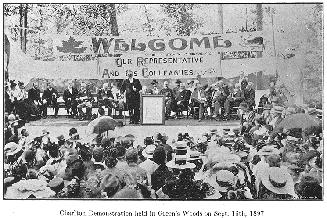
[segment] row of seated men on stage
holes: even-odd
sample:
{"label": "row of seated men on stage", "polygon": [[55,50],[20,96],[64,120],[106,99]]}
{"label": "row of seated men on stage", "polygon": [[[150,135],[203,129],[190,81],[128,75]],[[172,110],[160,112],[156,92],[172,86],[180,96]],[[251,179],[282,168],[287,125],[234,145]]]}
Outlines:
{"label": "row of seated men on stage", "polygon": [[176,86],[170,89],[168,81],[163,82],[163,88],[159,90],[157,81],[153,79],[151,88],[143,87],[142,94],[163,95],[165,96],[166,118],[170,117],[172,110],[174,113],[176,119],[183,115],[183,111],[187,111],[194,117],[198,118],[201,122],[206,116],[218,120],[228,120],[234,108],[238,107],[241,102],[247,102],[253,109],[255,105],[255,91],[253,87],[253,83],[248,82],[246,78],[239,83],[235,84],[226,84],[221,80],[210,85],[206,84],[202,85],[198,80],[188,80],[186,84],[177,79]]}
{"label": "row of seated men on stage", "polygon": [[[58,117],[59,105],[59,100],[60,95],[52,83],[47,83],[47,87],[41,95],[41,91],[34,82],[32,88],[26,91],[23,83],[19,82],[18,84],[14,81],[12,81],[6,85],[5,98],[5,111],[8,113],[14,113],[20,115],[20,117],[26,121],[41,118],[47,118],[47,108],[52,107],[54,110],[54,117]],[[124,104],[123,100],[119,94],[114,95],[108,83],[104,84],[102,89],[99,89],[95,99],[86,83],[82,83],[79,90],[74,87],[72,82],[70,82],[65,90],[64,89],[63,98],[67,113],[70,117],[82,119],[92,119],[92,108],[94,104],[98,107],[105,106],[111,109],[114,108],[118,110],[121,117],[124,109]],[[108,111],[110,116],[112,110]],[[82,110],[86,107],[85,112]]]}
{"label": "row of seated men on stage", "polygon": [[[219,120],[225,120],[229,119],[233,108],[238,107],[240,103],[244,101],[248,103],[251,107],[255,107],[255,91],[253,88],[253,84],[244,79],[238,83],[233,85],[224,83],[222,80],[210,85],[203,85],[197,80],[192,81],[188,80],[186,84],[177,79],[175,87],[170,88],[168,81],[163,81],[163,88],[159,90],[158,82],[154,79],[151,83],[152,87],[141,86],[140,82],[135,83],[131,80],[133,90],[128,91],[129,82],[124,81],[120,89],[112,90],[111,84],[104,83],[102,88],[98,89],[95,99],[88,87],[85,83],[81,83],[79,91],[74,87],[72,82],[69,83],[63,94],[63,98],[68,115],[75,118],[84,119],[92,119],[92,106],[108,108],[108,115],[110,116],[113,109],[120,112],[118,116],[122,116],[123,110],[129,110],[130,116],[133,116],[134,123],[139,122],[139,100],[135,101],[138,93],[144,94],[165,95],[165,114],[166,118],[178,118],[183,116],[183,111],[188,111],[189,114],[200,121],[207,117]],[[32,88],[26,92],[22,83],[18,86],[14,82],[10,84],[10,88],[6,86],[6,107],[9,110],[23,111],[22,116],[28,120],[32,110],[44,118],[47,118],[47,108],[52,107],[55,112],[55,117],[57,117],[59,108],[58,100],[59,96],[58,92],[51,83],[47,83],[47,88],[41,96],[37,84],[33,84]],[[134,96],[129,92],[136,92]]]}

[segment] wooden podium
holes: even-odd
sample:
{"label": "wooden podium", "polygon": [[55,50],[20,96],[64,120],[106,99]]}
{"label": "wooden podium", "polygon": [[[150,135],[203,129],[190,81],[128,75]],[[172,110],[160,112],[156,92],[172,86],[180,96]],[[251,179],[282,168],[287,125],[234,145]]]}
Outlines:
{"label": "wooden podium", "polygon": [[164,95],[141,95],[141,111],[140,109],[141,115],[141,125],[164,125],[165,123],[165,104]]}

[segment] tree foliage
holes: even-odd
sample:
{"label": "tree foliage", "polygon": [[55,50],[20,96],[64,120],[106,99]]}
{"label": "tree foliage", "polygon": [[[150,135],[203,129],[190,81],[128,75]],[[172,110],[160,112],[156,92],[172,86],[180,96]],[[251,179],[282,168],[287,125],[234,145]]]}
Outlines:
{"label": "tree foliage", "polygon": [[284,30],[279,33],[280,37],[279,48],[279,64],[279,84],[284,84],[294,98],[295,103],[308,103],[313,100],[318,101],[322,101],[322,59],[323,55],[322,36],[322,5],[316,4],[307,10],[307,16],[301,20],[301,25],[289,25],[285,22]]}
{"label": "tree foliage", "polygon": [[199,28],[202,24],[199,20],[195,19],[195,18],[192,13],[192,9],[197,6],[193,4],[161,4],[161,6],[168,17],[173,18],[175,22],[175,24],[173,27],[179,35],[183,35],[188,36],[195,30]]}
{"label": "tree foliage", "polygon": [[[75,26],[74,33],[78,35],[78,34],[85,35],[112,35],[112,25],[118,25],[112,22],[112,14],[116,14],[116,8],[110,4],[86,4],[84,5],[80,5],[79,10],[75,17],[74,22]],[[124,9],[120,7],[120,10]]]}
{"label": "tree foliage", "polygon": [[3,10],[4,16],[9,16],[17,14],[19,14],[19,6],[21,5],[17,4],[3,4]]}

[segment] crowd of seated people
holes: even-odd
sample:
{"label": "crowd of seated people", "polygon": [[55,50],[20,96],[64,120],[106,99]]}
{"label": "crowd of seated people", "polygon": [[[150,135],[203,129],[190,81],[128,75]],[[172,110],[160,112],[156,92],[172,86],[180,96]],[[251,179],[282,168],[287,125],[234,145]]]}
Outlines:
{"label": "crowd of seated people", "polygon": [[200,200],[204,199],[219,200],[321,200],[323,187],[323,143],[322,126],[302,131],[295,129],[277,129],[278,123],[292,114],[305,112],[314,118],[322,119],[322,114],[312,109],[306,109],[299,107],[288,107],[274,103],[266,105],[261,113],[251,110],[248,103],[242,102],[238,110],[241,117],[240,126],[234,129],[225,128],[220,130],[214,128],[204,132],[182,133],[168,135],[164,132],[149,135],[145,138],[130,134],[107,138],[98,134],[91,138],[79,134],[77,129],[72,126],[67,137],[44,129],[40,134],[30,134],[15,115],[11,114],[5,117],[4,164],[4,199],[48,198],[53,199],[57,198],[130,199],[157,199]]}

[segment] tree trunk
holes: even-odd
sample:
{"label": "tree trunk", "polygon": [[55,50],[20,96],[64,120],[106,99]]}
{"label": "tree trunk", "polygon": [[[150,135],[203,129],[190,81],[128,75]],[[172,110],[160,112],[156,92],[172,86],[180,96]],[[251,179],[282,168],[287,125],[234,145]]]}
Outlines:
{"label": "tree trunk", "polygon": [[218,19],[219,17],[218,22],[218,33],[223,34],[223,6],[222,4],[218,4]]}
{"label": "tree trunk", "polygon": [[178,34],[182,36],[190,36],[191,32],[191,30],[189,24],[189,20],[190,18],[188,16],[185,4],[181,4],[179,14],[179,22],[178,20],[179,25]]}
{"label": "tree trunk", "polygon": [[116,13],[115,4],[109,4],[110,11],[109,16],[110,16],[111,30],[111,34],[114,36],[119,36],[118,26],[117,21]]}
{"label": "tree trunk", "polygon": [[27,35],[27,15],[28,5],[26,4],[20,4],[19,10],[20,18],[20,28],[21,26],[20,32],[21,48],[24,53],[26,53]]}
{"label": "tree trunk", "polygon": [[263,29],[263,15],[262,4],[256,4],[256,9],[257,21],[256,19],[257,23],[257,31],[262,31]]}
{"label": "tree trunk", "polygon": [[[222,34],[224,33],[223,26],[223,6],[222,4],[218,4],[218,33]],[[220,77],[222,77],[223,74],[222,69],[222,60],[223,54],[221,51],[219,55],[220,61],[219,59],[220,63],[220,68],[217,76]]]}
{"label": "tree trunk", "polygon": [[[257,27],[257,31],[262,31],[263,29],[263,15],[262,4],[256,4],[256,17],[257,17],[256,21]],[[258,90],[262,90],[263,88],[263,73],[264,72],[260,71],[255,75],[257,75],[256,82],[256,89]],[[258,58],[262,58],[262,52],[258,52]]]}

